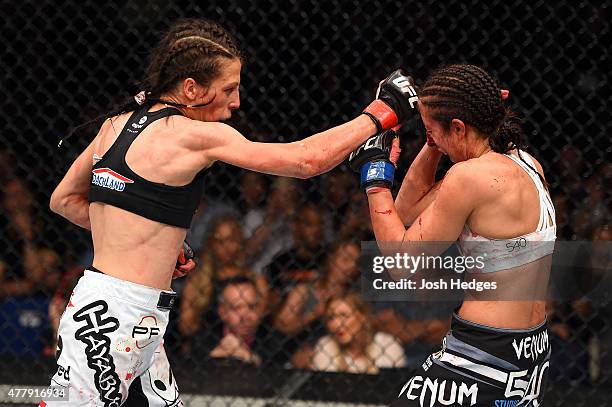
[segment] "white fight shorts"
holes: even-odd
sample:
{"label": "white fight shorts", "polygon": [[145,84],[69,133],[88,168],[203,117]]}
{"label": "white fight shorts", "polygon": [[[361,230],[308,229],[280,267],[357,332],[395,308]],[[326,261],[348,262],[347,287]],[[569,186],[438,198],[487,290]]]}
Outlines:
{"label": "white fight shorts", "polygon": [[168,322],[169,312],[176,294],[114,278],[97,271],[86,270],[74,290],[60,320],[58,336],[57,369],[51,380],[51,386],[61,386],[68,389],[69,402],[45,400],[41,401],[40,406],[104,406],[108,407],[129,406],[183,406],[163,345],[163,338]]}

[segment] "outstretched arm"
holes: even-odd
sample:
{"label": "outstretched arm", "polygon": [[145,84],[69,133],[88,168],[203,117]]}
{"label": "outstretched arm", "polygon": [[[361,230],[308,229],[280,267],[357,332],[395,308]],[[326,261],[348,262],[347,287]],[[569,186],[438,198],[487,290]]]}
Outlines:
{"label": "outstretched arm", "polygon": [[207,157],[213,161],[218,160],[247,169],[275,175],[303,178],[307,178],[321,174],[330,170],[342,162],[349,154],[355,148],[376,132],[376,127],[373,121],[365,115],[361,115],[350,121],[299,141],[288,143],[269,143],[251,142],[234,129],[222,124],[198,123],[203,126],[216,126],[205,131],[210,134],[214,134],[215,140],[207,140],[206,143],[210,143],[210,148],[205,148]]}
{"label": "outstretched arm", "polygon": [[250,142],[236,131],[226,126],[217,123],[217,129],[207,133],[207,139],[203,148],[208,162],[218,160],[249,169],[275,175],[309,178],[331,170],[345,159],[349,153],[377,132],[395,127],[416,112],[417,98],[413,80],[399,69],[380,82],[374,101],[364,109],[363,114],[353,120],[297,142],[283,144],[261,143]]}

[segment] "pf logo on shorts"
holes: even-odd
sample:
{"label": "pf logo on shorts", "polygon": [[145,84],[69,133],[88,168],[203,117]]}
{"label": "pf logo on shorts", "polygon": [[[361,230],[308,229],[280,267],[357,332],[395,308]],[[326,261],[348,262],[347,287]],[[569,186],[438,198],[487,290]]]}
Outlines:
{"label": "pf logo on shorts", "polygon": [[152,343],[160,334],[160,329],[157,325],[157,319],[153,316],[145,316],[141,318],[139,323],[133,327],[132,332],[132,336],[136,341],[136,345],[138,349],[142,349]]}

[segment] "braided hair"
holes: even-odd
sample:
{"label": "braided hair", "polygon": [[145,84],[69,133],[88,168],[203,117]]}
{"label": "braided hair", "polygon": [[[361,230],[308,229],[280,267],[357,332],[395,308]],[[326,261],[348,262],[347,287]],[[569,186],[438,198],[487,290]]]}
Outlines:
{"label": "braided hair", "polygon": [[222,58],[242,60],[242,54],[234,37],[220,25],[210,20],[196,19],[184,19],[176,22],[163,37],[160,43],[153,53],[148,67],[145,72],[145,77],[143,84],[146,92],[155,98],[172,89],[181,80],[188,77],[192,77],[200,84],[206,86],[219,74]]}
{"label": "braided hair", "polygon": [[419,103],[432,110],[432,118],[450,128],[451,119],[458,119],[478,129],[480,133],[487,137],[492,150],[499,153],[507,153],[514,148],[525,149],[526,145],[522,128],[520,122],[512,110],[503,105],[500,88],[494,78],[481,68],[473,65],[456,64],[440,68],[433,72],[421,88],[419,94]]}
{"label": "braided hair", "polygon": [[[217,23],[210,20],[190,18],[177,20],[163,36],[158,45],[153,51],[143,79],[140,84],[144,91],[135,97],[131,97],[125,102],[109,112],[74,128],[59,144],[79,130],[97,122],[128,112],[136,110],[144,105],[148,108],[160,100],[161,95],[173,89],[178,83],[186,78],[191,77],[204,86],[208,86],[220,73],[222,63],[226,60],[238,59],[242,62],[243,56],[237,41],[227,30]],[[161,101],[174,106],[184,107],[186,106],[167,101]]]}

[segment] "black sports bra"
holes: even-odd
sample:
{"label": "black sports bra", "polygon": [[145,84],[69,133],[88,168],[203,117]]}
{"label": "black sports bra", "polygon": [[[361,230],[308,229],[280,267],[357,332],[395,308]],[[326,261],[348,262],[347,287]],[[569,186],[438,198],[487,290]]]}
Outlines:
{"label": "black sports bra", "polygon": [[89,202],[102,202],[161,223],[184,228],[189,228],[194,213],[199,203],[203,188],[204,171],[200,171],[188,185],[175,187],[149,181],[138,175],[130,169],[125,160],[126,154],[130,146],[136,138],[148,125],[156,120],[173,115],[182,114],[175,108],[166,108],[153,112],[147,112],[148,107],[144,106],[132,114],[114,143],[101,159],[93,166],[91,182],[88,196]]}

